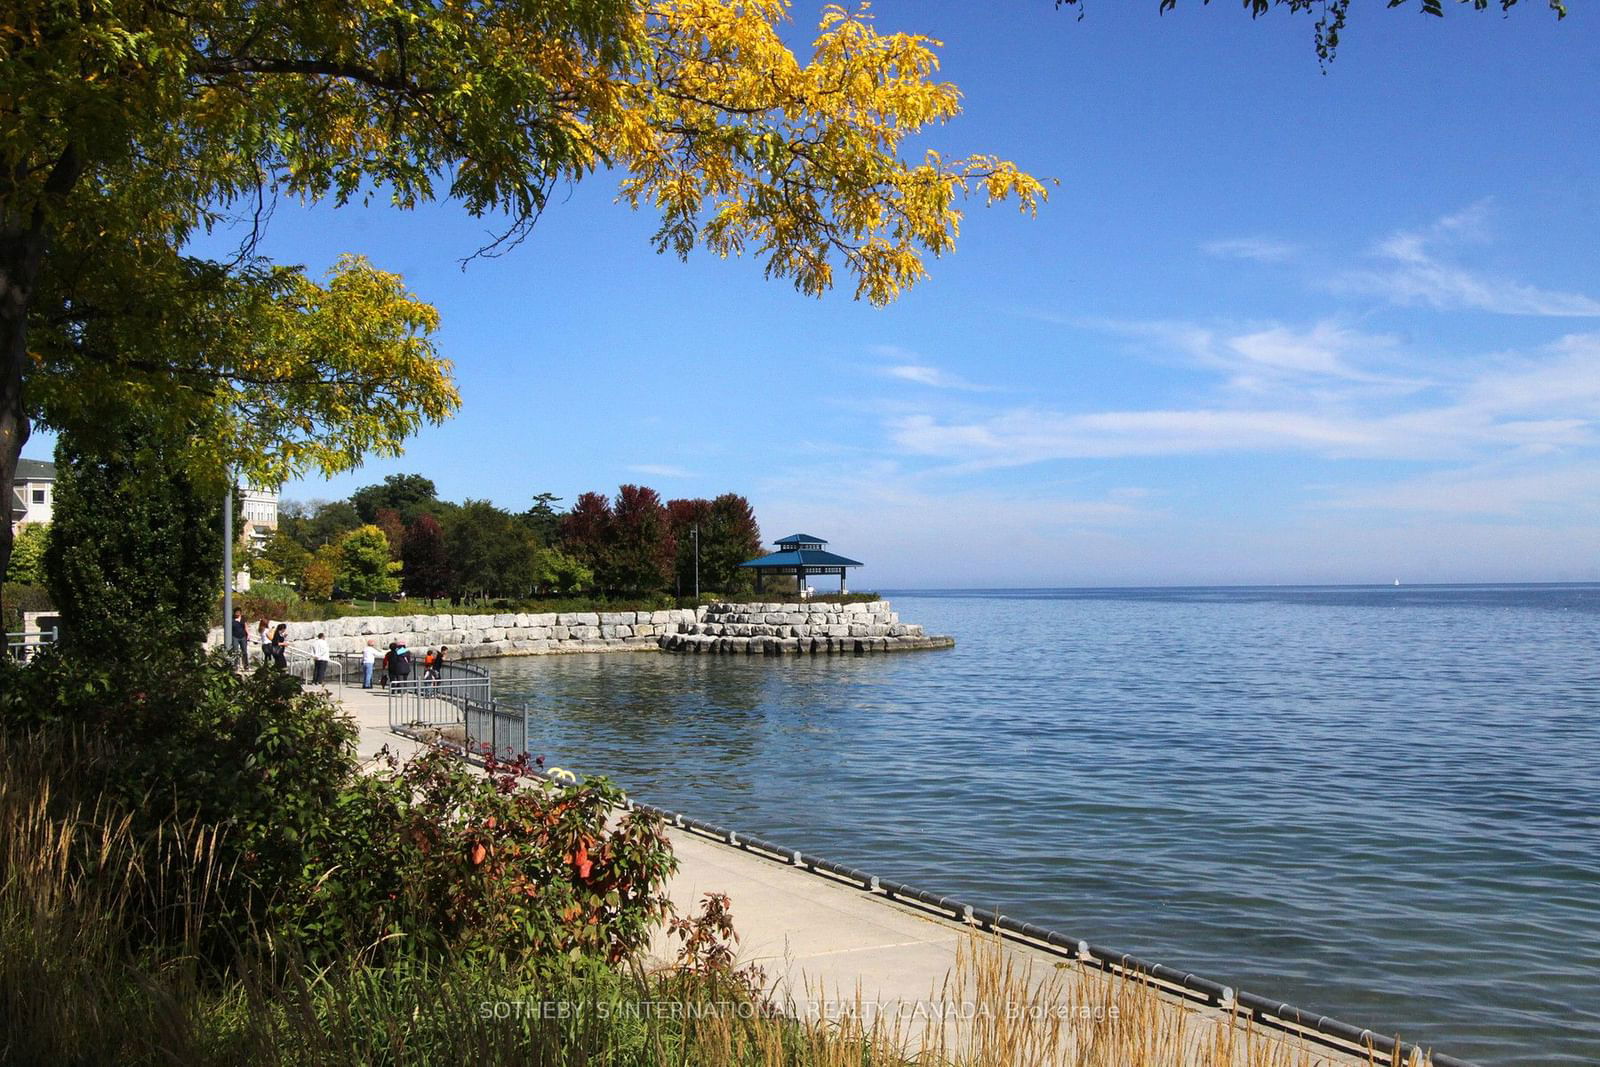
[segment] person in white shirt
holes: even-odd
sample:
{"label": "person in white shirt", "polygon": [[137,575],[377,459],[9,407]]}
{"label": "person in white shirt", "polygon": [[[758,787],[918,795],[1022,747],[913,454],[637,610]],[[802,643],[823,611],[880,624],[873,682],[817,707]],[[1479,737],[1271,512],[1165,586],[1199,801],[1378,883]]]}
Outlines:
{"label": "person in white shirt", "polygon": [[368,639],[362,653],[362,688],[367,689],[372,689],[373,676],[376,662],[378,658],[378,652],[373,639]]}
{"label": "person in white shirt", "polygon": [[329,645],[325,637],[325,633],[319,632],[314,640],[310,642],[310,649],[314,662],[313,684],[319,684],[323,682],[325,673],[330,657]]}

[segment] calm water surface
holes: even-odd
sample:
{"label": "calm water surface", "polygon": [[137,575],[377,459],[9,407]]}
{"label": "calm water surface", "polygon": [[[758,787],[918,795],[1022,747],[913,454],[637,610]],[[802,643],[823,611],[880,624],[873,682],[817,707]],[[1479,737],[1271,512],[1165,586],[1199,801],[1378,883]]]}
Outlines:
{"label": "calm water surface", "polygon": [[892,599],[904,618],[958,638],[956,650],[882,657],[748,658],[605,654],[493,661],[498,698],[529,701],[539,712],[536,748],[552,764],[612,777],[642,799],[980,904],[1078,936],[1490,1064],[1600,1063],[1600,586],[897,593]]}

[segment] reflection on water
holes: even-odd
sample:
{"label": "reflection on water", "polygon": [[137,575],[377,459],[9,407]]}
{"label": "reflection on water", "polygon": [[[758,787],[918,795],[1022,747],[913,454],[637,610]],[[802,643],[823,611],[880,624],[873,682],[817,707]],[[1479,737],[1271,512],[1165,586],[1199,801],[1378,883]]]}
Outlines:
{"label": "reflection on water", "polygon": [[875,657],[683,657],[644,653],[504,660],[491,663],[500,699],[527,698],[536,710],[535,749],[555,765],[609,775],[641,798],[1044,924],[1490,1063],[1600,1062],[1600,770],[1600,588],[1031,591],[895,597],[904,617],[958,637],[956,650]]}

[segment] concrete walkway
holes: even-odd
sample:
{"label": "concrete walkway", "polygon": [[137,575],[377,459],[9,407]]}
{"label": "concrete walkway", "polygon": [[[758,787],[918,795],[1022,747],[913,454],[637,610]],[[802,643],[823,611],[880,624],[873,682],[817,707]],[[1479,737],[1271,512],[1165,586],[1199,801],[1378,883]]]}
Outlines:
{"label": "concrete walkway", "polygon": [[[692,915],[705,893],[726,893],[740,938],[740,961],[761,967],[774,1000],[800,1017],[836,1019],[847,1016],[897,1032],[907,1048],[956,1050],[969,1063],[1173,1064],[1206,1067],[1237,1064],[1306,1067],[1368,1063],[1368,1058],[1232,1019],[1215,1007],[1145,983],[1121,981],[1041,946],[993,936],[841,881],[814,874],[687,830],[673,829],[670,836],[680,866],[668,889],[680,915]],[[422,746],[388,730],[387,699],[380,690],[334,689],[359,726],[358,752],[369,759],[385,747],[408,756]],[[672,959],[676,947],[664,929],[653,946],[658,959]]]}

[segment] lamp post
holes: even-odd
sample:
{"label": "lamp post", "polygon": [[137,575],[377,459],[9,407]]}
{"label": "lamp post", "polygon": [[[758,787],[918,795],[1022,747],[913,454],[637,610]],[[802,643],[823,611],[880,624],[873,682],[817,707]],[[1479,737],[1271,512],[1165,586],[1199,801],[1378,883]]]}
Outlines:
{"label": "lamp post", "polygon": [[698,525],[694,524],[691,529],[691,534],[693,545],[694,577],[694,598],[697,603],[700,595],[699,570],[699,540]]}
{"label": "lamp post", "polygon": [[225,493],[223,523],[224,549],[223,571],[224,583],[224,595],[222,628],[223,634],[223,647],[232,655],[233,636],[232,631],[233,600],[233,518],[234,488],[231,469],[228,475],[229,484]]}

